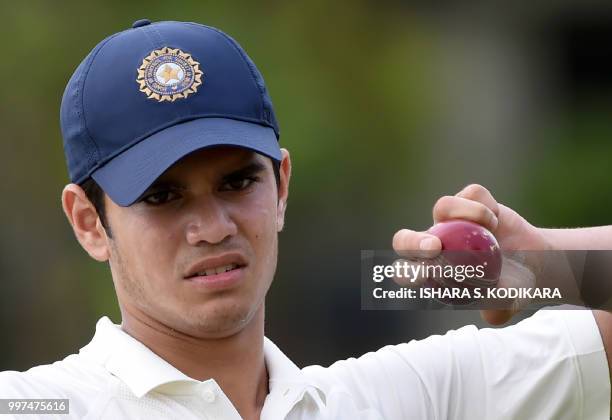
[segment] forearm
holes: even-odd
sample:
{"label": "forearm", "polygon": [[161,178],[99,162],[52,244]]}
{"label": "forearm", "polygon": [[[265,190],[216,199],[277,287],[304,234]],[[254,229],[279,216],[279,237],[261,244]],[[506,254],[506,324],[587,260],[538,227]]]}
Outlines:
{"label": "forearm", "polygon": [[[601,309],[612,310],[612,266],[610,262],[612,252],[612,239],[612,225],[596,227],[569,229],[541,229],[542,233],[554,251],[546,254],[545,269],[540,280],[545,285],[565,288],[568,292],[568,296],[573,297],[566,302]],[[576,295],[573,290],[572,284],[576,286],[580,299],[576,300]],[[568,252],[554,252],[564,250]]]}
{"label": "forearm", "polygon": [[540,228],[543,234],[554,249],[561,250],[612,250],[612,225],[607,226],[567,229],[550,229]]}
{"label": "forearm", "polygon": [[592,309],[601,309],[612,312],[612,251],[602,250],[593,250],[587,251],[569,250],[567,251],[558,251],[536,252],[533,256],[533,268],[536,273],[538,287],[551,288],[559,288],[563,297],[563,303],[588,307]]}

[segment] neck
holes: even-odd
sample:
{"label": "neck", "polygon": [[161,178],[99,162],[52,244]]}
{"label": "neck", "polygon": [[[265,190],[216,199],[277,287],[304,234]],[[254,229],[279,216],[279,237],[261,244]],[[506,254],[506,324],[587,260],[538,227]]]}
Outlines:
{"label": "neck", "polygon": [[141,313],[135,314],[122,310],[122,329],[187,376],[200,381],[214,378],[244,419],[258,418],[268,391],[268,376],[263,354],[264,320],[264,306],[262,305],[247,326],[237,333],[226,337],[210,339],[196,337],[179,332]]}

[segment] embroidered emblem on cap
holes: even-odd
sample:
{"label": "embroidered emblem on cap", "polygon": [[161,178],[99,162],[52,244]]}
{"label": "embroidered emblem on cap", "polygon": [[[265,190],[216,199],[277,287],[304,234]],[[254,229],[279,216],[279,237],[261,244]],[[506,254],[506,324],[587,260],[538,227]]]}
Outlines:
{"label": "embroidered emblem on cap", "polygon": [[137,81],[140,86],[140,91],[147,95],[148,99],[154,99],[160,102],[167,101],[173,102],[177,99],[184,98],[193,93],[197,92],[197,89],[202,83],[203,72],[199,69],[200,63],[194,60],[190,54],[185,53],[179,49],[172,49],[164,46],[164,48],[152,51],[148,56],[144,58],[142,64],[138,70],[138,74]]}

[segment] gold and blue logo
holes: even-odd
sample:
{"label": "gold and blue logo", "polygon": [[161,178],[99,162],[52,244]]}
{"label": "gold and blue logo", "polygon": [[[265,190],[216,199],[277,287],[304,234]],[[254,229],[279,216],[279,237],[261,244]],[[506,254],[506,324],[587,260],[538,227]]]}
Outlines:
{"label": "gold and blue logo", "polygon": [[200,68],[200,63],[193,59],[191,55],[184,52],[179,49],[165,48],[152,51],[148,56],[144,58],[142,64],[138,70],[138,74],[137,81],[140,86],[140,91],[147,95],[147,98],[156,100],[160,102],[167,101],[172,102],[181,98],[186,98],[191,94],[196,93],[198,88],[202,83],[203,73]]}

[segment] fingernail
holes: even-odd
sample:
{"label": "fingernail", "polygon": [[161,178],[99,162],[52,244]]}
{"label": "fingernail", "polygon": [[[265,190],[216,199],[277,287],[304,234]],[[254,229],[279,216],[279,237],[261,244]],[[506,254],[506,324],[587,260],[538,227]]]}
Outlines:
{"label": "fingernail", "polygon": [[425,251],[428,250],[433,250],[434,248],[434,239],[432,238],[426,238],[422,240],[421,240],[419,245],[420,249]]}

